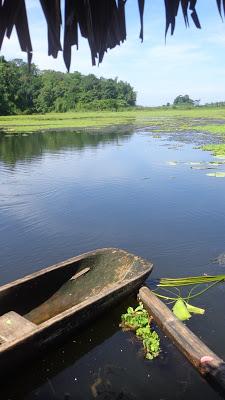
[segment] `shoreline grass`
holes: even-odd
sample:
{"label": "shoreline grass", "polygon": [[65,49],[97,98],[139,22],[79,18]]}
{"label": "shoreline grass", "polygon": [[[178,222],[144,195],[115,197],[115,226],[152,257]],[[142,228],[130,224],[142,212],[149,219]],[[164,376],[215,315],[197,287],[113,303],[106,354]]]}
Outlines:
{"label": "shoreline grass", "polygon": [[[219,108],[198,107],[191,109],[168,109],[164,108],[146,109],[134,109],[123,111],[76,112],[56,113],[25,115],[0,116],[0,132],[9,134],[22,133],[31,133],[52,130],[78,129],[89,128],[101,128],[112,125],[132,125],[140,127],[148,126],[157,132],[158,131],[172,132],[181,130],[196,130],[225,135],[225,108]],[[216,123],[220,120],[220,124]]]}

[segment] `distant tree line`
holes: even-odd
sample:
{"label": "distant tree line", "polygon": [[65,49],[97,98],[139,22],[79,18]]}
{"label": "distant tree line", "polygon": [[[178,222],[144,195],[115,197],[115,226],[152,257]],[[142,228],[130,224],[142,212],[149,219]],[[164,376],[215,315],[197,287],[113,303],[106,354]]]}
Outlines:
{"label": "distant tree line", "polygon": [[49,70],[39,70],[35,64],[31,64],[30,72],[26,63],[19,59],[15,59],[11,61],[6,61],[4,57],[0,57],[0,115],[25,114],[33,113],[60,112],[65,112],[69,110],[116,110],[127,107],[135,106],[136,102],[136,93],[129,83],[113,79],[97,78],[94,74],[84,75],[78,72],[65,73]]}
{"label": "distant tree line", "polygon": [[205,105],[203,106],[208,107],[225,107],[225,101],[218,101],[220,102],[205,103]]}

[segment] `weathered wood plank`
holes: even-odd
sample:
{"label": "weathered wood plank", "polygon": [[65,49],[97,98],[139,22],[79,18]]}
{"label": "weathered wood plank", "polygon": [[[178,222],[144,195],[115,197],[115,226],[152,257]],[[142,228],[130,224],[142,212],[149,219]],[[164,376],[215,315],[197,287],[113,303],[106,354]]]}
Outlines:
{"label": "weathered wood plank", "polygon": [[212,351],[188,328],[180,321],[175,316],[165,304],[146,287],[142,287],[139,292],[139,297],[145,307],[156,323],[186,357],[190,362],[200,373],[202,375],[211,381],[219,386],[225,392],[225,362]]}
{"label": "weathered wood plank", "polygon": [[74,280],[85,274],[91,270],[92,269],[88,267],[86,268],[85,268],[71,277],[70,280]]}
{"label": "weathered wood plank", "polygon": [[0,340],[2,343],[10,341],[12,341],[21,337],[28,333],[35,331],[37,327],[35,324],[29,321],[15,312],[12,311],[5,314],[0,317]]}

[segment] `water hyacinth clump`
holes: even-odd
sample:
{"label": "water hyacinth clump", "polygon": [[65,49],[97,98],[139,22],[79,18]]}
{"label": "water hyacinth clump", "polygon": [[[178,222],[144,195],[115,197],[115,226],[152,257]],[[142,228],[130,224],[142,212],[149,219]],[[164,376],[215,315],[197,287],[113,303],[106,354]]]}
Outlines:
{"label": "water hyacinth clump", "polygon": [[150,326],[152,319],[148,314],[147,310],[145,310],[143,304],[139,303],[138,307],[134,308],[132,307],[128,307],[127,312],[121,316],[121,322],[120,326],[125,330],[131,330],[135,331],[136,335],[142,342],[144,348],[145,354],[145,359],[151,360],[158,356],[160,351],[160,340],[157,332],[153,330],[151,326]]}

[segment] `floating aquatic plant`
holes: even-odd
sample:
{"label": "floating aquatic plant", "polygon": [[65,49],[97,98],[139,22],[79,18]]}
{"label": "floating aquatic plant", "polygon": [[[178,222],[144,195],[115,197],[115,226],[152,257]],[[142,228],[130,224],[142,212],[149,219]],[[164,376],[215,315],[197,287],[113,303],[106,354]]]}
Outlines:
{"label": "floating aquatic plant", "polygon": [[127,312],[121,316],[121,322],[120,326],[126,330],[131,330],[135,331],[136,335],[142,342],[145,352],[145,359],[151,360],[159,355],[160,347],[160,340],[157,332],[152,329],[150,325],[152,318],[148,314],[147,310],[145,310],[143,304],[139,303],[138,307],[134,308],[132,307],[128,307]]}
{"label": "floating aquatic plant", "polygon": [[[188,320],[192,314],[204,314],[205,310],[201,308],[194,306],[189,303],[190,299],[200,296],[212,287],[221,282],[225,280],[225,275],[207,276],[198,276],[182,278],[164,278],[160,279],[157,286],[166,292],[170,294],[169,296],[165,294],[158,293],[157,291],[154,291],[155,295],[167,301],[171,301],[174,305],[172,309],[173,313],[177,316],[177,318],[183,321]],[[194,286],[189,292],[187,296],[182,296],[179,287],[186,286],[190,285]],[[202,284],[207,284],[207,286],[198,292],[195,292],[197,287]],[[178,292],[175,293],[167,288],[172,287]]]}
{"label": "floating aquatic plant", "polygon": [[175,314],[177,318],[183,321],[187,320],[191,318],[191,314],[199,314],[203,315],[205,312],[205,310],[201,308],[194,306],[188,303],[181,298],[178,298],[175,303],[172,310],[174,314]]}
{"label": "floating aquatic plant", "polygon": [[176,161],[168,161],[168,163],[167,161],[168,165],[175,166],[179,163]]}
{"label": "floating aquatic plant", "polygon": [[206,284],[214,282],[222,282],[225,278],[225,274],[221,274],[219,275],[206,275],[194,276],[178,278],[162,278],[160,279],[158,284],[156,285],[159,287],[178,287],[182,286],[193,285]]}
{"label": "floating aquatic plant", "polygon": [[212,173],[207,173],[206,175],[211,177],[224,178],[225,176],[225,172],[214,172]]}
{"label": "floating aquatic plant", "polygon": [[183,321],[188,320],[191,316],[191,315],[188,310],[185,304],[185,303],[182,298],[178,298],[178,299],[175,303],[172,309],[173,312],[177,318]]}

